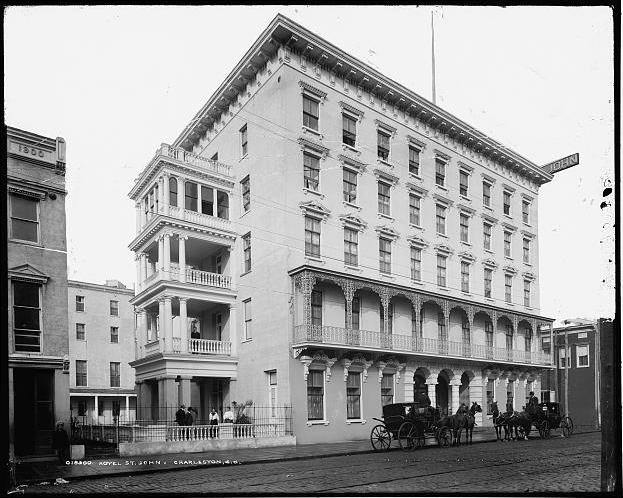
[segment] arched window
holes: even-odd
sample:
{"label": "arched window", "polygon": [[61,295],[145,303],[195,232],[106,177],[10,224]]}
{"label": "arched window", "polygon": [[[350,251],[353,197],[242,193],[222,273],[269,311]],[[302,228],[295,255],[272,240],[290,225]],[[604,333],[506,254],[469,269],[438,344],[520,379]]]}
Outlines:
{"label": "arched window", "polygon": [[172,206],[177,207],[178,203],[177,204],[178,186],[177,179],[174,177],[170,177],[169,180],[169,205]]}

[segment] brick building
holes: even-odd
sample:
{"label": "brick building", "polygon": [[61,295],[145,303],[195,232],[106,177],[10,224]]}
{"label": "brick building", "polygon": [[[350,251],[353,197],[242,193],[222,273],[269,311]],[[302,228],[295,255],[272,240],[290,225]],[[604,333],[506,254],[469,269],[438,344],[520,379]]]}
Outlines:
{"label": "brick building", "polygon": [[8,330],[8,379],[9,437],[10,453],[21,457],[51,453],[51,443],[55,422],[62,421],[69,427],[69,369],[67,323],[67,259],[65,201],[65,141],[61,138],[50,138],[7,126],[7,206]]}

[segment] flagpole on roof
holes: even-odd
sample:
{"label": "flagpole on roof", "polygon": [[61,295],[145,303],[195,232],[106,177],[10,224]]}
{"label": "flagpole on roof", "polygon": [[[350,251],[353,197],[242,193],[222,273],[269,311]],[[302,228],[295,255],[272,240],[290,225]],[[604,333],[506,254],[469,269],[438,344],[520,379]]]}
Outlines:
{"label": "flagpole on roof", "polygon": [[434,11],[431,11],[431,24],[432,46],[432,102],[436,105],[436,99],[435,64],[435,49],[434,26]]}

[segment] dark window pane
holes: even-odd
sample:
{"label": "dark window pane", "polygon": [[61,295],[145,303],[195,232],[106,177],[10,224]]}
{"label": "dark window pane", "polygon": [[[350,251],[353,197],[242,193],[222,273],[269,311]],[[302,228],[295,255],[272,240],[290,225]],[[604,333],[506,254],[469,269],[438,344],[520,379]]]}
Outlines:
{"label": "dark window pane", "polygon": [[17,329],[40,330],[39,325],[39,309],[24,308],[14,307],[14,320],[15,328]]}
{"label": "dark window pane", "polygon": [[22,240],[30,241],[34,242],[38,242],[38,237],[37,233],[38,229],[38,224],[39,223],[14,219],[12,221],[12,238]]}
{"label": "dark window pane", "polygon": [[33,221],[37,222],[37,200],[30,199],[23,197],[13,195],[11,198],[11,205],[12,209],[11,211],[12,217]]}
{"label": "dark window pane", "polygon": [[229,213],[229,202],[228,193],[221,191],[217,191],[217,204],[218,208],[217,217],[224,219],[228,219]]}
{"label": "dark window pane", "polygon": [[23,282],[14,282],[13,286],[14,288],[14,305],[19,306],[39,307],[39,285]]}

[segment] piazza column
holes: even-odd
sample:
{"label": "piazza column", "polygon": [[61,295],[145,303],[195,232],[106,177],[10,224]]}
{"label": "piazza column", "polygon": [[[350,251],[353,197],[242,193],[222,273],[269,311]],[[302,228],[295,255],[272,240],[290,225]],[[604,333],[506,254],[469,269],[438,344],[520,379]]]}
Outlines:
{"label": "piazza column", "polygon": [[161,213],[163,212],[164,200],[164,180],[163,176],[160,176],[157,181],[158,189],[158,206],[157,213]]}
{"label": "piazza column", "polygon": [[166,420],[168,414],[166,409],[168,408],[173,412],[174,407],[178,406],[177,398],[178,396],[178,388],[176,384],[176,377],[172,376],[163,376],[158,378],[158,385],[159,419],[163,414]]}
{"label": "piazza column", "polygon": [[452,410],[452,414],[456,413],[459,407],[459,388],[461,384],[460,377],[458,380],[455,376],[450,382],[451,392],[451,397],[452,399],[451,404]]}
{"label": "piazza column", "polygon": [[229,330],[229,338],[231,345],[231,349],[230,354],[233,356],[237,355],[238,334],[237,331],[237,308],[236,303],[229,304],[229,318],[228,322]]}
{"label": "piazza column", "polygon": [[163,211],[165,215],[169,215],[170,196],[169,185],[169,181],[170,175],[167,173],[163,173]]}
{"label": "piazza column", "polygon": [[141,356],[145,356],[144,351],[145,346],[148,342],[148,318],[147,311],[143,308],[139,308],[138,310],[140,314],[140,339],[141,343],[140,346]]}
{"label": "piazza column", "polygon": [[157,271],[161,272],[160,278],[162,278],[162,273],[164,266],[164,235],[160,234],[159,236],[158,234],[158,254]]}
{"label": "piazza column", "polygon": [[142,287],[142,283],[144,280],[142,277],[142,260],[141,253],[135,253],[136,276],[135,295],[139,293]]}
{"label": "piazza column", "polygon": [[161,351],[166,351],[166,337],[164,332],[165,322],[165,305],[164,298],[159,298],[158,300],[159,308],[158,319],[157,336],[160,342],[159,349]]}
{"label": "piazza column", "polygon": [[172,322],[172,313],[171,296],[165,296],[163,300],[164,302],[164,334],[166,339],[165,342],[165,352],[173,352]]}
{"label": "piazza column", "polygon": [[168,233],[164,233],[164,238],[164,277],[167,281],[171,279],[170,263],[170,240],[172,234]]}
{"label": "piazza column", "polygon": [[181,352],[184,353],[189,351],[188,344],[188,330],[187,307],[187,298],[183,297],[179,297],[179,311],[180,325],[181,347]]}
{"label": "piazza column", "polygon": [[179,267],[179,276],[180,282],[186,282],[186,260],[185,247],[185,243],[189,236],[178,235],[178,251],[179,257],[178,255]]}
{"label": "piazza column", "polygon": [[142,211],[140,202],[136,202],[135,204],[136,214],[136,230],[137,234],[139,232],[141,227],[142,227],[142,220],[141,213]]}

